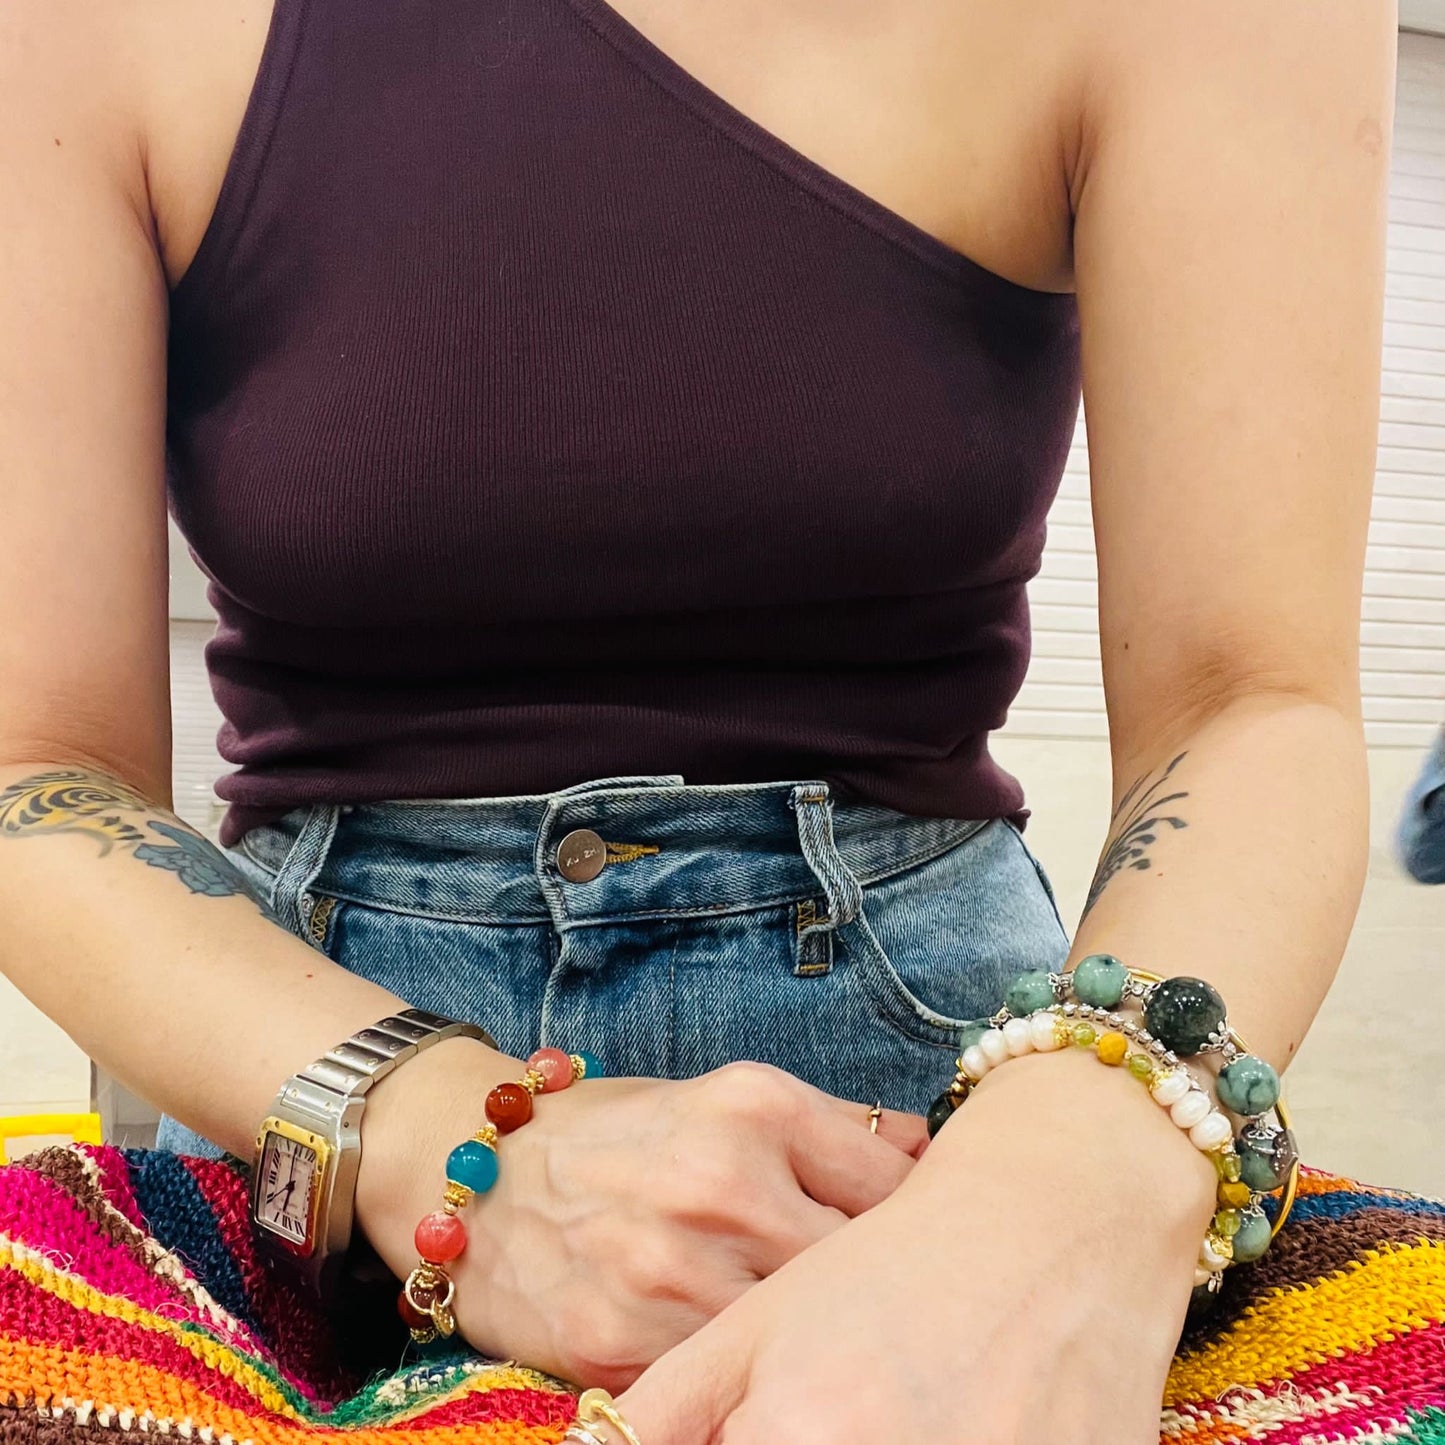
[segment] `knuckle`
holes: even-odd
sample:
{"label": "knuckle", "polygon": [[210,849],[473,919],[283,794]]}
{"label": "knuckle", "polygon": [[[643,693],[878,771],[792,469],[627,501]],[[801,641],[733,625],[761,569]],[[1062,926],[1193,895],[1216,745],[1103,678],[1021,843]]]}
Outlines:
{"label": "knuckle", "polygon": [[729,1116],[749,1120],[771,1120],[787,1110],[796,1101],[797,1081],[782,1070],[761,1063],[743,1062],[728,1065],[712,1074],[718,1104]]}
{"label": "knuckle", "polygon": [[688,1253],[677,1239],[668,1233],[654,1232],[633,1236],[619,1260],[619,1274],[621,1286],[636,1297],[651,1301],[664,1300],[681,1301],[690,1298],[692,1291],[688,1286],[689,1278],[696,1273],[696,1262],[689,1259]]}
{"label": "knuckle", "polygon": [[581,1322],[572,1339],[570,1353],[581,1378],[606,1385],[610,1382],[629,1380],[639,1372],[642,1364],[638,1359],[636,1324],[615,1307],[589,1313]]}

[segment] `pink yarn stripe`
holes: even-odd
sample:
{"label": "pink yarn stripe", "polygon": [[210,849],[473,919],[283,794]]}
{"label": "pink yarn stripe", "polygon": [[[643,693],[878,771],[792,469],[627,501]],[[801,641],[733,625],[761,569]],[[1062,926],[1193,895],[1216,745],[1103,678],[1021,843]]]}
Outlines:
{"label": "pink yarn stripe", "polygon": [[96,1231],[76,1201],[50,1180],[30,1169],[11,1168],[0,1170],[0,1232],[49,1258],[51,1267],[79,1277],[104,1293],[120,1296],[148,1310],[164,1310],[174,1318],[195,1316],[195,1311],[184,1298]]}
{"label": "pink yarn stripe", "polygon": [[[1445,1358],[1445,1326],[1438,1323],[1387,1339],[1367,1352],[1339,1355],[1263,1389],[1266,1396],[1282,1395],[1293,1411],[1298,1411],[1298,1398],[1314,1399],[1346,1389],[1353,1395],[1369,1395],[1370,1403],[1263,1428],[1248,1438],[1268,1441],[1270,1445],[1311,1445],[1368,1434],[1370,1428],[1406,1424],[1411,1412],[1439,1406],[1441,1373]],[[1250,1392],[1232,1392],[1220,1402],[1228,1409],[1248,1409]],[[1193,1401],[1181,1407],[1181,1414],[1192,1406],[1208,1415],[1210,1402]]]}
{"label": "pink yarn stripe", "polygon": [[121,1152],[110,1146],[82,1146],[79,1150],[95,1162],[98,1173],[98,1185],[108,1201],[134,1226],[144,1234],[148,1224],[141,1212],[132,1187],[129,1168]]}
{"label": "pink yarn stripe", "polygon": [[[75,1309],[9,1271],[0,1271],[0,1339],[50,1345],[65,1351],[77,1349],[100,1358],[134,1360],[157,1367],[177,1379],[190,1383],[224,1404],[254,1415],[275,1418],[248,1392],[227,1375],[197,1359],[175,1339],[146,1329],[143,1325]],[[124,1402],[138,1408],[147,1402]]]}

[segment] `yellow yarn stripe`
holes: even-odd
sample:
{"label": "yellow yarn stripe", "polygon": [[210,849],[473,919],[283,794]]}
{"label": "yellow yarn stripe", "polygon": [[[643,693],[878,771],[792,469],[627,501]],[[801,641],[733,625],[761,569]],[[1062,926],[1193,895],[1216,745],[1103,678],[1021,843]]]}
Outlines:
{"label": "yellow yarn stripe", "polygon": [[1382,1339],[1445,1320],[1445,1242],[1422,1241],[1414,1245],[1390,1245],[1305,1288],[1272,1291],[1250,1309],[1220,1339],[1196,1353],[1177,1359],[1170,1373],[1164,1404],[1175,1407],[1191,1400],[1211,1400],[1232,1388],[1250,1388],[1283,1378],[1338,1355],[1370,1350]]}
{"label": "yellow yarn stripe", "polygon": [[10,1243],[0,1236],[0,1267],[14,1270],[32,1284],[79,1310],[118,1319],[171,1338],[208,1367],[228,1374],[265,1409],[295,1419],[302,1418],[275,1386],[231,1347],[182,1327],[177,1321],[155,1314],[123,1298],[107,1295],[86,1282],[64,1272],[27,1251],[23,1258]]}
{"label": "yellow yarn stripe", "polygon": [[[23,1401],[53,1408],[65,1402],[89,1402],[91,1415],[106,1411],[129,1418],[118,1421],[122,1428],[157,1433],[156,1415],[165,1409],[164,1422],[171,1428],[187,1420],[194,1434],[205,1427],[236,1442],[253,1442],[257,1445],[317,1445],[318,1437],[330,1437],[341,1445],[475,1445],[483,1439],[490,1445],[556,1445],[566,1427],[529,1425],[504,1420],[415,1429],[397,1428],[329,1429],[324,1423],[294,1424],[226,1406],[196,1386],[158,1368],[134,1361],[26,1343],[13,1343],[0,1356],[0,1399],[11,1393]],[[504,1388],[511,1375],[519,1376],[518,1387],[525,1388],[528,1372],[502,1369],[478,1378],[474,1388],[485,1390]]]}

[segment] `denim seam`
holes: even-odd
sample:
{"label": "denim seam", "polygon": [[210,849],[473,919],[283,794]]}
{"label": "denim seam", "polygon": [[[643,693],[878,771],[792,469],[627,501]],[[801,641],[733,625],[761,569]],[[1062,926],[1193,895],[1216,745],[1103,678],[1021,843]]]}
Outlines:
{"label": "denim seam", "polygon": [[1060,913],[1053,887],[1041,864],[1027,844],[1018,828],[1010,824],[1009,832],[1032,866],[1037,877],[1049,902],[1062,939],[1066,945],[1072,946],[1072,941]]}
{"label": "denim seam", "polygon": [[[593,917],[575,918],[566,908],[564,896],[560,902],[567,926],[599,926],[633,920],[677,918],[714,918],[755,912],[799,901],[798,889],[722,907],[702,906],[686,909],[664,909],[627,911]],[[483,913],[456,913],[410,908],[394,901],[353,894],[331,887],[321,887],[319,877],[312,889],[355,905],[398,915],[461,924],[477,923],[490,926],[556,924],[551,912],[537,915],[494,915]],[[877,872],[855,873],[861,887],[867,888],[935,859],[974,837],[995,820],[988,819],[971,824],[968,830],[906,857]],[[242,837],[241,848],[258,867],[276,877],[269,864],[255,856]],[[815,892],[815,886],[802,888],[804,897]]]}

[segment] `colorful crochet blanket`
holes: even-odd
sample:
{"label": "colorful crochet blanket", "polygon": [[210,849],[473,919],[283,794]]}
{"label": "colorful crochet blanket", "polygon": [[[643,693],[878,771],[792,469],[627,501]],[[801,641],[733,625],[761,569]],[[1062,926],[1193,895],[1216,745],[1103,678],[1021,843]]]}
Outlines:
{"label": "colorful crochet blanket", "polygon": [[[391,1351],[386,1369],[353,1354],[323,1318],[262,1266],[246,1226],[244,1181],[228,1164],[75,1145],[46,1151],[0,1170],[0,1445],[70,1445],[104,1431],[174,1436],[219,1445],[549,1445],[560,1440],[576,1403],[563,1385],[523,1368],[481,1360],[458,1349],[420,1361],[403,1359],[404,1327],[383,1309],[367,1325],[368,1345]],[[1264,1261],[1235,1271],[1218,1312],[1186,1340],[1174,1365],[1161,1422],[1163,1441],[1342,1445],[1342,1441],[1445,1445],[1445,1205],[1309,1172],[1292,1219]]]}

